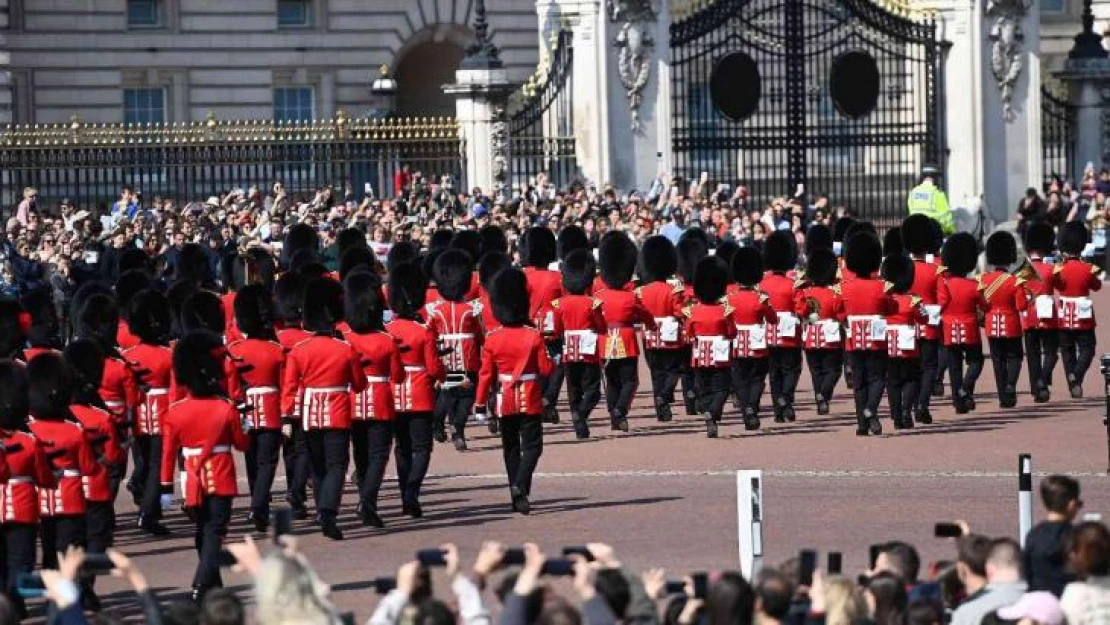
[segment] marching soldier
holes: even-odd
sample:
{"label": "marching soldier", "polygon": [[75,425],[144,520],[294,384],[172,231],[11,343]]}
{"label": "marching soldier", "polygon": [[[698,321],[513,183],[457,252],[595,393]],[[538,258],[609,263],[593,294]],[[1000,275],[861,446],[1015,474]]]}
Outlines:
{"label": "marching soldier", "polygon": [[554,364],[551,375],[543,380],[544,422],[558,423],[559,419],[556,404],[563,380],[563,374],[560,357],[561,351],[561,338],[554,335],[553,318],[550,303],[562,295],[561,278],[558,272],[548,269],[557,257],[557,243],[555,235],[549,229],[541,227],[530,227],[522,236],[520,242],[521,264],[527,280],[531,320],[544,336],[549,355]]}
{"label": "marching soldier", "polygon": [[769,365],[769,380],[776,423],[795,421],[794,398],[802,363],[799,319],[794,310],[794,278],[789,274],[795,270],[797,258],[796,244],[792,234],[786,231],[775,231],[765,240],[763,252],[765,275],[760,285],[761,290],[768,295],[770,304],[777,316],[777,322],[768,325]]}
{"label": "marching soldier", "polygon": [[1029,303],[1022,317],[1029,379],[1035,403],[1049,402],[1052,377],[1059,355],[1059,336],[1056,312],[1054,277],[1055,265],[1046,259],[1054,252],[1056,233],[1050,224],[1037,222],[1028,227],[1024,246],[1027,257],[1035,272],[1024,285]]}
{"label": "marching soldier", "polygon": [[1082,260],[1080,256],[1089,239],[1086,227],[1076,220],[1061,226],[1059,240],[1063,259],[1054,269],[1053,286],[1058,293],[1058,317],[1059,321],[1061,357],[1072,398],[1081,398],[1083,394],[1082,382],[1094,356],[1096,341],[1095,333],[1096,319],[1090,294],[1101,288],[1102,269]]}
{"label": "marching soldier", "polygon": [[988,238],[986,245],[986,263],[995,269],[979,277],[979,285],[987,306],[985,326],[999,399],[1000,407],[1011,408],[1017,405],[1017,383],[1023,362],[1021,315],[1027,307],[1027,294],[1024,287],[1025,277],[1012,274],[1007,269],[1017,261],[1017,245],[1013,235],[1004,231],[997,231]]}
{"label": "marching soldier", "polygon": [[[676,246],[677,264],[677,274],[683,285],[683,297],[685,304],[694,300],[694,276],[698,263],[709,254],[709,248],[703,231],[696,228],[686,229]],[[681,348],[683,364],[681,375],[685,411],[687,415],[699,415],[699,405],[696,387],[696,379],[692,364],[692,346],[687,344]]]}
{"label": "marching soldier", "polygon": [[657,327],[653,330],[644,330],[645,355],[652,380],[653,402],[660,422],[669,422],[673,418],[671,405],[675,402],[674,394],[684,362],[681,320],[686,298],[681,280],[676,277],[677,265],[677,254],[674,244],[665,237],[657,235],[644,240],[640,250],[639,269],[642,285],[636,292],[645,309],[653,316]]}
{"label": "marching soldier", "polygon": [[[492,304],[489,295],[490,286],[494,277],[502,270],[513,265],[511,259],[506,252],[498,251],[491,251],[484,253],[478,264],[479,287],[479,295],[476,302],[480,308],[484,334],[488,335],[488,333],[499,327],[500,323],[493,314]],[[496,436],[499,432],[499,424],[497,415],[492,409],[485,412],[475,412],[476,418],[479,422],[485,418],[490,433]],[[500,233],[501,229],[490,230],[494,227],[487,227],[482,230],[483,233]]]}
{"label": "marching soldier", "polygon": [[606,330],[606,323],[601,311],[602,300],[589,295],[596,272],[596,261],[588,249],[577,249],[565,256],[561,263],[562,284],[564,295],[552,303],[556,331],[563,337],[564,351],[564,364],[567,382],[568,400],[577,439],[585,439],[590,437],[588,422],[590,414],[600,400],[601,370],[599,363],[600,337]]}
{"label": "marching soldier", "polygon": [[261,285],[267,294],[272,292],[275,279],[276,269],[273,256],[262,248],[254,247],[244,251],[225,264],[227,276],[225,283],[231,290],[220,297],[227,326],[223,333],[229,343],[244,338],[237,326],[234,304],[238,291],[246,286]]}
{"label": "marching soldier", "polygon": [[738,289],[732,294],[727,296],[727,307],[732,315],[727,321],[733,326],[735,337],[734,359],[730,368],[732,386],[738,401],[746,430],[755,430],[760,427],[760,402],[765,385],[768,368],[767,324],[777,323],[778,318],[770,303],[769,297],[759,288],[763,275],[762,255],[755,248],[744,247],[737,250],[733,256],[730,274]]}
{"label": "marching soldier", "polygon": [[881,242],[875,234],[865,231],[852,235],[845,244],[845,264],[851,276],[840,283],[836,306],[838,319],[846,325],[846,350],[853,382],[857,421],[856,436],[878,435],[882,433],[878,412],[886,380],[887,357],[886,334],[886,315],[891,313],[892,303],[883,281],[873,277],[881,266],[882,256]]}
{"label": "marching soldier", "polygon": [[696,266],[693,284],[693,299],[688,302],[684,310],[686,338],[692,347],[691,365],[697,381],[697,396],[700,401],[699,409],[706,414],[707,438],[717,438],[719,424],[731,385],[731,360],[736,329],[731,318],[732,310],[725,297],[731,271],[721,259],[706,256]]}
{"label": "marching soldier", "polygon": [[499,387],[495,408],[500,418],[500,433],[513,510],[521,514],[529,514],[532,477],[543,450],[543,431],[541,417],[544,410],[540,380],[550,374],[553,365],[540,333],[528,325],[532,317],[525,273],[510,267],[495,275],[489,286],[493,313],[502,325],[487,334],[483,347],[475,411],[484,412],[496,382]]}
{"label": "marching soldier", "polygon": [[817,415],[827,415],[834,390],[841,376],[844,355],[843,351],[841,327],[836,317],[835,305],[837,296],[835,289],[837,269],[837,260],[831,249],[819,248],[809,252],[804,277],[799,279],[794,297],[795,313],[805,322],[803,338],[806,361],[810,371],[816,399]]}
{"label": "marching soldier", "polygon": [[23,304],[30,317],[31,322],[27,336],[28,348],[23,350],[23,362],[29,362],[38,355],[45,353],[52,353],[59,354],[62,346],[60,327],[56,309],[51,292],[44,289],[39,289],[23,297]]}
{"label": "marching soldier", "polygon": [[903,245],[914,261],[914,282],[909,292],[920,298],[922,307],[926,315],[926,321],[918,325],[918,337],[917,344],[920,355],[922,377],[917,399],[912,402],[914,408],[913,418],[919,423],[928,424],[932,422],[930,406],[934,390],[938,382],[941,351],[940,333],[941,311],[937,299],[937,285],[944,272],[944,268],[935,262],[937,249],[933,232],[935,221],[923,214],[914,214],[904,219],[900,228]]}
{"label": "marching soldier", "polygon": [[149,275],[143,271],[131,270],[121,274],[115,284],[113,289],[119,309],[119,319],[117,333],[117,343],[120,349],[129,349],[139,343],[139,338],[130,330],[129,321],[129,315],[130,303],[135,295],[152,287],[153,283]]}
{"label": "marching soldier", "polygon": [[467,296],[471,290],[475,267],[470,256],[460,249],[450,249],[439,255],[433,268],[441,300],[426,304],[425,315],[429,326],[438,336],[441,361],[446,372],[446,381],[440,390],[437,400],[434,430],[438,441],[445,427],[445,420],[449,417],[452,430],[451,438],[456,449],[460,451],[466,450],[465,426],[473,407],[478,372],[481,342],[484,336],[481,320],[481,309]]}
{"label": "marching soldier", "polygon": [[[942,338],[945,350],[947,366],[953,390],[952,399],[957,414],[965,414],[975,409],[974,393],[975,385],[982,370],[984,358],[982,352],[979,315],[987,308],[976,279],[968,277],[975,268],[977,260],[977,243],[970,233],[956,233],[945,242],[943,250],[943,262],[947,274],[938,282],[938,300],[942,313]],[[966,376],[963,371],[965,362],[967,366]]]}
{"label": "marching soldier", "polygon": [[918,342],[919,326],[927,320],[920,297],[912,292],[916,267],[912,259],[895,246],[885,246],[895,252],[886,256],[881,269],[891,300],[891,306],[886,318],[887,330],[886,342],[888,359],[887,392],[893,425],[896,430],[914,427],[914,403],[918,400],[922,376]]}
{"label": "marching soldier", "polygon": [[[310,470],[303,423],[300,417],[300,396],[296,396],[292,414],[295,418],[282,424],[282,453],[286,474],[286,501],[290,505],[294,519],[301,520],[307,519],[307,486]],[[276,320],[275,327],[277,340],[287,356],[296,345],[312,337],[302,326],[305,279],[298,274],[288,272],[275,282],[273,295]]]}

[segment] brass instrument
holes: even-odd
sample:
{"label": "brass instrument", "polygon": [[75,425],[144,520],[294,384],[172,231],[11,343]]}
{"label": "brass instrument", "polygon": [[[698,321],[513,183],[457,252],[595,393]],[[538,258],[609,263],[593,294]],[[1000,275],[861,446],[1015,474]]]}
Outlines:
{"label": "brass instrument", "polygon": [[1025,257],[1022,264],[1012,273],[1016,277],[1025,281],[1041,281],[1042,279],[1039,273],[1033,265],[1028,257]]}

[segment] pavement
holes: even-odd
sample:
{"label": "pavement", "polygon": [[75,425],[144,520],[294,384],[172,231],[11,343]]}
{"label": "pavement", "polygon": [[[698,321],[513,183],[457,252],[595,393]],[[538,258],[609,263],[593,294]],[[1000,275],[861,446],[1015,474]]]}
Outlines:
{"label": "pavement", "polygon": [[[1086,399],[1071,400],[1058,366],[1050,404],[1033,404],[1023,375],[1018,408],[1003,410],[998,405],[989,357],[978,387],[976,412],[958,417],[946,399],[934,401],[935,424],[895,433],[884,418],[884,436],[856,438],[850,393],[842,384],[829,416],[816,416],[807,372],[799,391],[799,421],[780,425],[765,417],[760,432],[745,432],[735,412],[727,412],[719,440],[706,439],[703,422],[676,409],[673,423],[656,422],[644,369],[628,433],[610,432],[604,413],[594,412],[594,439],[577,442],[567,421],[547,428],[544,451],[533,487],[533,513],[525,518],[511,512],[499,444],[483,427],[472,430],[470,451],[458,453],[448,444],[436,445],[422,501],[426,516],[418,521],[402,517],[395,482],[386,483],[380,508],[388,527],[383,530],[364,529],[354,517],[355,495],[348,487],[341,523],[347,540],[328,542],[306,521],[295,525],[302,549],[332,588],[337,605],[364,623],[377,601],[370,580],[391,574],[417,550],[453,540],[470,560],[483,540],[495,539],[514,545],[533,540],[552,556],[563,546],[597,541],[612,544],[623,561],[635,568],[662,566],[674,577],[691,571],[738,568],[736,470],[764,470],[765,562],[771,566],[806,548],[843,553],[845,572],[853,575],[865,569],[869,544],[899,538],[917,545],[925,562],[955,557],[952,541],[932,537],[933,523],[965,518],[975,531],[994,536],[1018,534],[1017,459],[1020,453],[1032,453],[1035,473],[1064,472],[1080,478],[1087,513],[1110,514],[1107,433],[1102,421],[1107,403],[1097,358],[1084,383]],[[131,500],[121,495],[119,547],[135,559],[163,597],[183,597],[195,566],[191,526],[179,512],[167,518],[174,535],[157,539],[135,533]],[[109,610],[122,617],[138,618],[129,595],[119,579],[105,578],[97,584]],[[244,536],[246,497],[238,498],[231,537]],[[247,579],[225,570],[225,583],[246,589]],[[1110,351],[1110,324],[1098,331],[1100,348]],[[1110,293],[1096,296],[1096,311],[1110,311]],[[1038,501],[1034,517],[1044,515]]]}

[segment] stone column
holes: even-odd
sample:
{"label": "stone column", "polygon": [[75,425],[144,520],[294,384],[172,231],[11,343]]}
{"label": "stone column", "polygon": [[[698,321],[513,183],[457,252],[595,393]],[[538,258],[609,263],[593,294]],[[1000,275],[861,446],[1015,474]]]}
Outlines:
{"label": "stone column", "polygon": [[505,69],[488,70],[460,70],[456,72],[456,84],[445,86],[445,92],[456,96],[456,115],[460,128],[466,162],[467,187],[479,187],[489,195],[508,186],[508,168],[511,161],[509,152],[508,123],[506,112],[507,98],[512,88]]}
{"label": "stone column", "polygon": [[948,45],[943,67],[944,84],[943,88],[946,141],[949,152],[942,181],[948,192],[950,204],[961,207],[984,192],[982,110],[979,96],[984,88],[984,68],[978,61],[982,53],[981,36],[983,24],[976,0],[951,0],[940,7],[937,14],[938,40]]}
{"label": "stone column", "polygon": [[1076,38],[1063,72],[1058,73],[1057,77],[1068,83],[1070,101],[1076,108],[1076,130],[1075,161],[1073,165],[1073,175],[1079,176],[1088,162],[1098,167],[1106,161],[1106,156],[1110,151],[1110,145],[1103,145],[1108,133],[1103,125],[1104,94],[1106,87],[1110,85],[1110,59],[1099,35],[1094,32],[1094,18],[1090,0],[1085,0],[1082,18],[1083,28]]}

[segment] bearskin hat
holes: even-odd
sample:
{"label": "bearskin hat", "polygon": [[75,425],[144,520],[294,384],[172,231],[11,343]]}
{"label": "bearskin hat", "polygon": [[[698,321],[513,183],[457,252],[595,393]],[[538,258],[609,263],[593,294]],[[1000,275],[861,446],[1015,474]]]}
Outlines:
{"label": "bearskin hat", "polygon": [[731,278],[735,283],[745,286],[753,286],[759,283],[763,277],[763,257],[759,250],[753,247],[746,246],[740,248],[732,257],[730,272]]}
{"label": "bearskin hat", "polygon": [[344,306],[344,295],[342,287],[338,282],[329,278],[313,278],[306,283],[303,299],[304,329],[310,332],[324,334],[332,333],[336,324],[343,320]]}
{"label": "bearskin hat", "polygon": [[132,302],[129,323],[130,330],[144,343],[155,345],[163,345],[167,343],[171,335],[171,325],[172,321],[169,301],[166,296],[152,289],[148,289],[135,295]]}
{"label": "bearskin hat", "polygon": [[493,278],[502,270],[513,265],[510,258],[505,252],[488,252],[483,255],[478,264],[479,284],[488,292],[491,287]]}
{"label": "bearskin hat", "polygon": [[690,227],[683,231],[683,233],[680,237],[680,243],[683,239],[692,238],[700,240],[708,249],[710,245],[710,242],[708,233],[700,227]]}
{"label": "bearskin hat", "polygon": [[289,272],[294,273],[298,273],[307,278],[320,277],[328,272],[326,266],[322,263],[318,254],[315,250],[303,249],[291,255],[289,265]]}
{"label": "bearskin hat", "polygon": [[1028,227],[1025,234],[1025,241],[1024,246],[1027,251],[1047,255],[1052,253],[1056,246],[1056,234],[1053,228],[1050,224],[1043,222],[1035,222]]}
{"label": "bearskin hat", "polygon": [[880,268],[882,261],[882,244],[875,232],[865,231],[851,235],[845,244],[844,256],[846,265],[849,270],[860,277],[867,278]]}
{"label": "bearskin hat", "polygon": [[380,280],[376,275],[363,270],[359,270],[350,274],[344,282],[345,301],[344,306],[346,320],[352,331],[361,334],[365,334],[383,329],[384,307],[380,290],[381,284]]}
{"label": "bearskin hat", "polygon": [[260,284],[268,288],[272,287],[276,274],[276,268],[273,257],[266,250],[259,248],[252,248],[245,251],[242,255],[238,256],[236,265],[241,268],[242,278],[237,280],[237,285]]}
{"label": "bearskin hat", "polygon": [[797,262],[797,249],[796,242],[792,233],[784,230],[775,230],[765,240],[763,248],[763,258],[765,270],[775,272],[785,272],[795,269]]}
{"label": "bearskin hat", "polygon": [[479,258],[486,254],[494,252],[507,253],[508,249],[508,242],[504,231],[501,227],[494,225],[485,225],[477,232],[481,240],[481,244]]}
{"label": "bearskin hat", "polygon": [[314,252],[318,249],[318,236],[316,230],[310,225],[299,223],[290,227],[284,235],[282,248],[279,263],[284,269],[289,270],[292,256],[297,252],[303,249],[308,249]]}
{"label": "bearskin hat", "polygon": [[386,267],[391,267],[401,264],[416,261],[419,256],[419,248],[413,243],[409,241],[401,241],[392,245],[387,255]]}
{"label": "bearskin hat", "polygon": [[117,300],[111,285],[103,281],[94,280],[85,283],[78,287],[70,301],[69,308],[69,317],[74,320],[78,319],[81,311],[87,299],[95,295],[106,295],[113,300],[114,304]]}
{"label": "bearskin hat", "polygon": [[336,235],[335,244],[340,257],[347,251],[354,248],[367,248],[366,235],[361,229],[350,227],[342,230]]}
{"label": "bearskin hat", "polygon": [[646,239],[641,246],[639,260],[639,275],[644,284],[671,279],[676,274],[678,262],[676,249],[673,243],[665,237],[660,235],[655,235]]}
{"label": "bearskin hat", "polygon": [[489,290],[493,315],[501,323],[507,326],[520,326],[529,322],[529,302],[526,278],[522,270],[510,267],[497,273],[492,279]]}
{"label": "bearskin hat", "polygon": [[589,248],[590,246],[588,237],[584,229],[576,225],[568,225],[560,230],[557,239],[557,252],[559,260],[564,260],[572,252],[578,249]]}
{"label": "bearskin hat", "polygon": [[632,280],[636,266],[638,251],[634,242],[621,232],[618,236],[610,237],[602,241],[599,249],[598,264],[602,281],[611,288],[624,288],[627,283]]}
{"label": "bearskin hat", "polygon": [[[26,312],[17,300],[6,297],[0,297],[0,358],[9,358],[15,356],[24,346],[29,329],[30,321]],[[117,328],[113,325],[112,331],[113,338]]]}
{"label": "bearskin hat", "polygon": [[69,413],[69,406],[71,402],[74,383],[72,375],[63,357],[55,352],[45,352],[33,358],[27,365],[27,373],[29,380],[29,402],[31,414],[37,419],[59,420],[65,418]]}
{"label": "bearskin hat", "polygon": [[695,270],[694,289],[694,295],[703,304],[715,304],[725,295],[730,276],[730,269],[723,260],[714,256],[710,256],[702,259],[698,264]]}
{"label": "bearskin hat", "polygon": [[64,358],[70,369],[73,376],[74,388],[73,396],[75,403],[87,405],[102,405],[99,391],[103,375],[106,354],[97,341],[90,339],[76,339],[67,344],[64,351]]}
{"label": "bearskin hat", "polygon": [[137,293],[152,287],[153,283],[148,275],[140,271],[132,271],[122,272],[115,284],[114,291],[117,301],[120,307],[122,316],[126,319],[128,316],[128,304]]}
{"label": "bearskin hat", "polygon": [[987,264],[993,267],[1009,267],[1017,262],[1017,243],[1015,238],[1010,232],[1000,230],[993,233],[988,237],[985,250],[986,260]]}
{"label": "bearskin hat", "polygon": [[868,221],[857,221],[848,228],[844,235],[844,242],[845,244],[855,235],[859,233],[866,232],[878,235],[878,230],[872,222]]}
{"label": "bearskin hat", "polygon": [[210,254],[201,244],[187,243],[181,249],[174,270],[174,280],[179,281],[185,281],[198,286],[212,283],[212,267],[210,261]]}
{"label": "bearskin hat", "polygon": [[274,305],[277,318],[288,325],[295,325],[300,324],[303,318],[303,297],[306,280],[298,274],[286,274],[275,282],[273,293]]}
{"label": "bearskin hat", "polygon": [[60,348],[62,344],[60,322],[54,301],[52,291],[46,288],[39,288],[28,293],[23,299],[23,306],[30,316],[30,326],[27,339],[30,344],[35,347]]}
{"label": "bearskin hat", "polygon": [[726,265],[731,266],[731,260],[740,247],[737,243],[731,240],[726,240],[719,243],[715,249],[714,255],[725,261]]}
{"label": "bearskin hat", "polygon": [[439,255],[433,266],[433,274],[439,293],[443,299],[454,302],[464,302],[472,284],[474,268],[473,262],[469,254],[459,249],[448,249]]}
{"label": "bearskin hat", "polygon": [[185,335],[175,345],[172,358],[175,380],[195,397],[208,397],[217,396],[222,393],[222,382],[225,376],[224,361],[224,348],[222,340],[218,335],[204,330],[198,330]]}
{"label": "bearskin hat", "polygon": [[679,241],[676,247],[677,259],[677,268],[679,276],[688,284],[693,284],[695,271],[699,262],[708,255],[708,246],[702,238],[694,236],[688,237],[684,235]]}
{"label": "bearskin hat", "polygon": [[959,232],[950,237],[944,244],[942,255],[943,264],[951,275],[964,277],[973,271],[977,263],[978,245],[973,235],[965,232]]}
{"label": "bearskin hat", "polygon": [[389,307],[397,317],[407,319],[414,319],[425,304],[428,280],[420,266],[415,263],[410,262],[390,267],[388,286]]}
{"label": "bearskin hat", "polygon": [[900,228],[896,226],[889,229],[883,236],[883,250],[884,256],[898,256],[903,255],[905,251]]}
{"label": "bearskin hat", "polygon": [[478,232],[471,230],[460,230],[455,233],[449,248],[462,250],[468,254],[474,263],[479,259],[481,254],[482,240]]}
{"label": "bearskin hat", "polygon": [[128,246],[123,249],[118,258],[117,265],[117,271],[119,275],[131,271],[139,271],[149,276],[151,272],[151,257],[143,250],[132,246]]}
{"label": "bearskin hat", "polygon": [[557,259],[557,243],[555,235],[551,230],[541,227],[530,227],[524,233],[520,240],[520,255],[523,267],[537,267],[545,269]]}
{"label": "bearskin hat", "polygon": [[455,235],[455,230],[439,229],[433,232],[430,238],[429,250],[438,251],[445,250],[450,246],[451,242]]}
{"label": "bearskin hat", "polygon": [[912,259],[906,254],[900,253],[886,256],[882,264],[881,275],[884,280],[892,285],[892,291],[899,294],[903,294],[909,291],[913,286],[915,270],[915,265]]}
{"label": "bearskin hat", "polygon": [[805,274],[806,278],[815,285],[825,287],[832,286],[836,281],[839,267],[836,255],[830,249],[821,248],[811,252],[808,256]]}
{"label": "bearskin hat", "polygon": [[1062,252],[1071,256],[1079,256],[1088,243],[1088,233],[1087,229],[1083,223],[1078,221],[1072,221],[1064,224],[1059,230],[1059,248]]}
{"label": "bearskin hat", "polygon": [[352,247],[344,252],[340,258],[339,267],[339,274],[341,279],[345,279],[350,273],[357,269],[365,269],[372,272],[377,260],[373,252],[368,247]]}
{"label": "bearskin hat", "polygon": [[117,336],[119,320],[119,311],[115,299],[110,294],[97,292],[83,299],[82,305],[75,315],[74,330],[77,337],[90,339],[98,341],[102,349],[108,350],[114,348],[117,344]]}
{"label": "bearskin hat", "polygon": [[252,284],[242,288],[236,293],[233,306],[236,324],[242,333],[251,338],[275,339],[275,314],[273,300],[269,291],[262,285]]}
{"label": "bearskin hat", "polygon": [[831,250],[833,247],[833,232],[829,227],[823,224],[812,224],[806,232],[804,247],[807,256],[820,249],[826,249]]}
{"label": "bearskin hat", "polygon": [[29,410],[29,383],[28,376],[25,366],[12,360],[0,360],[0,427],[9,430],[19,430],[25,428]]}
{"label": "bearskin hat", "polygon": [[833,224],[833,241],[842,243],[846,242],[846,236],[849,230],[857,223],[854,218],[845,216],[844,217],[837,218]]}
{"label": "bearskin hat", "polygon": [[900,228],[904,250],[915,256],[922,256],[934,251],[933,236],[933,225],[936,221],[924,214],[918,213],[907,216],[903,221]]}
{"label": "bearskin hat", "polygon": [[175,281],[166,291],[166,296],[170,306],[171,324],[171,335],[176,338],[184,334],[182,319],[182,312],[186,300],[199,290],[198,286],[193,283],[186,281]]}
{"label": "bearskin hat", "polygon": [[597,262],[594,258],[592,253],[587,249],[580,248],[572,252],[562,259],[560,268],[563,287],[569,293],[575,295],[583,295],[589,292],[595,278],[597,270]]}
{"label": "bearskin hat", "polygon": [[438,249],[430,249],[420,257],[420,266],[424,274],[431,284],[435,284],[434,266],[437,258],[444,252],[446,248],[440,248]]}

